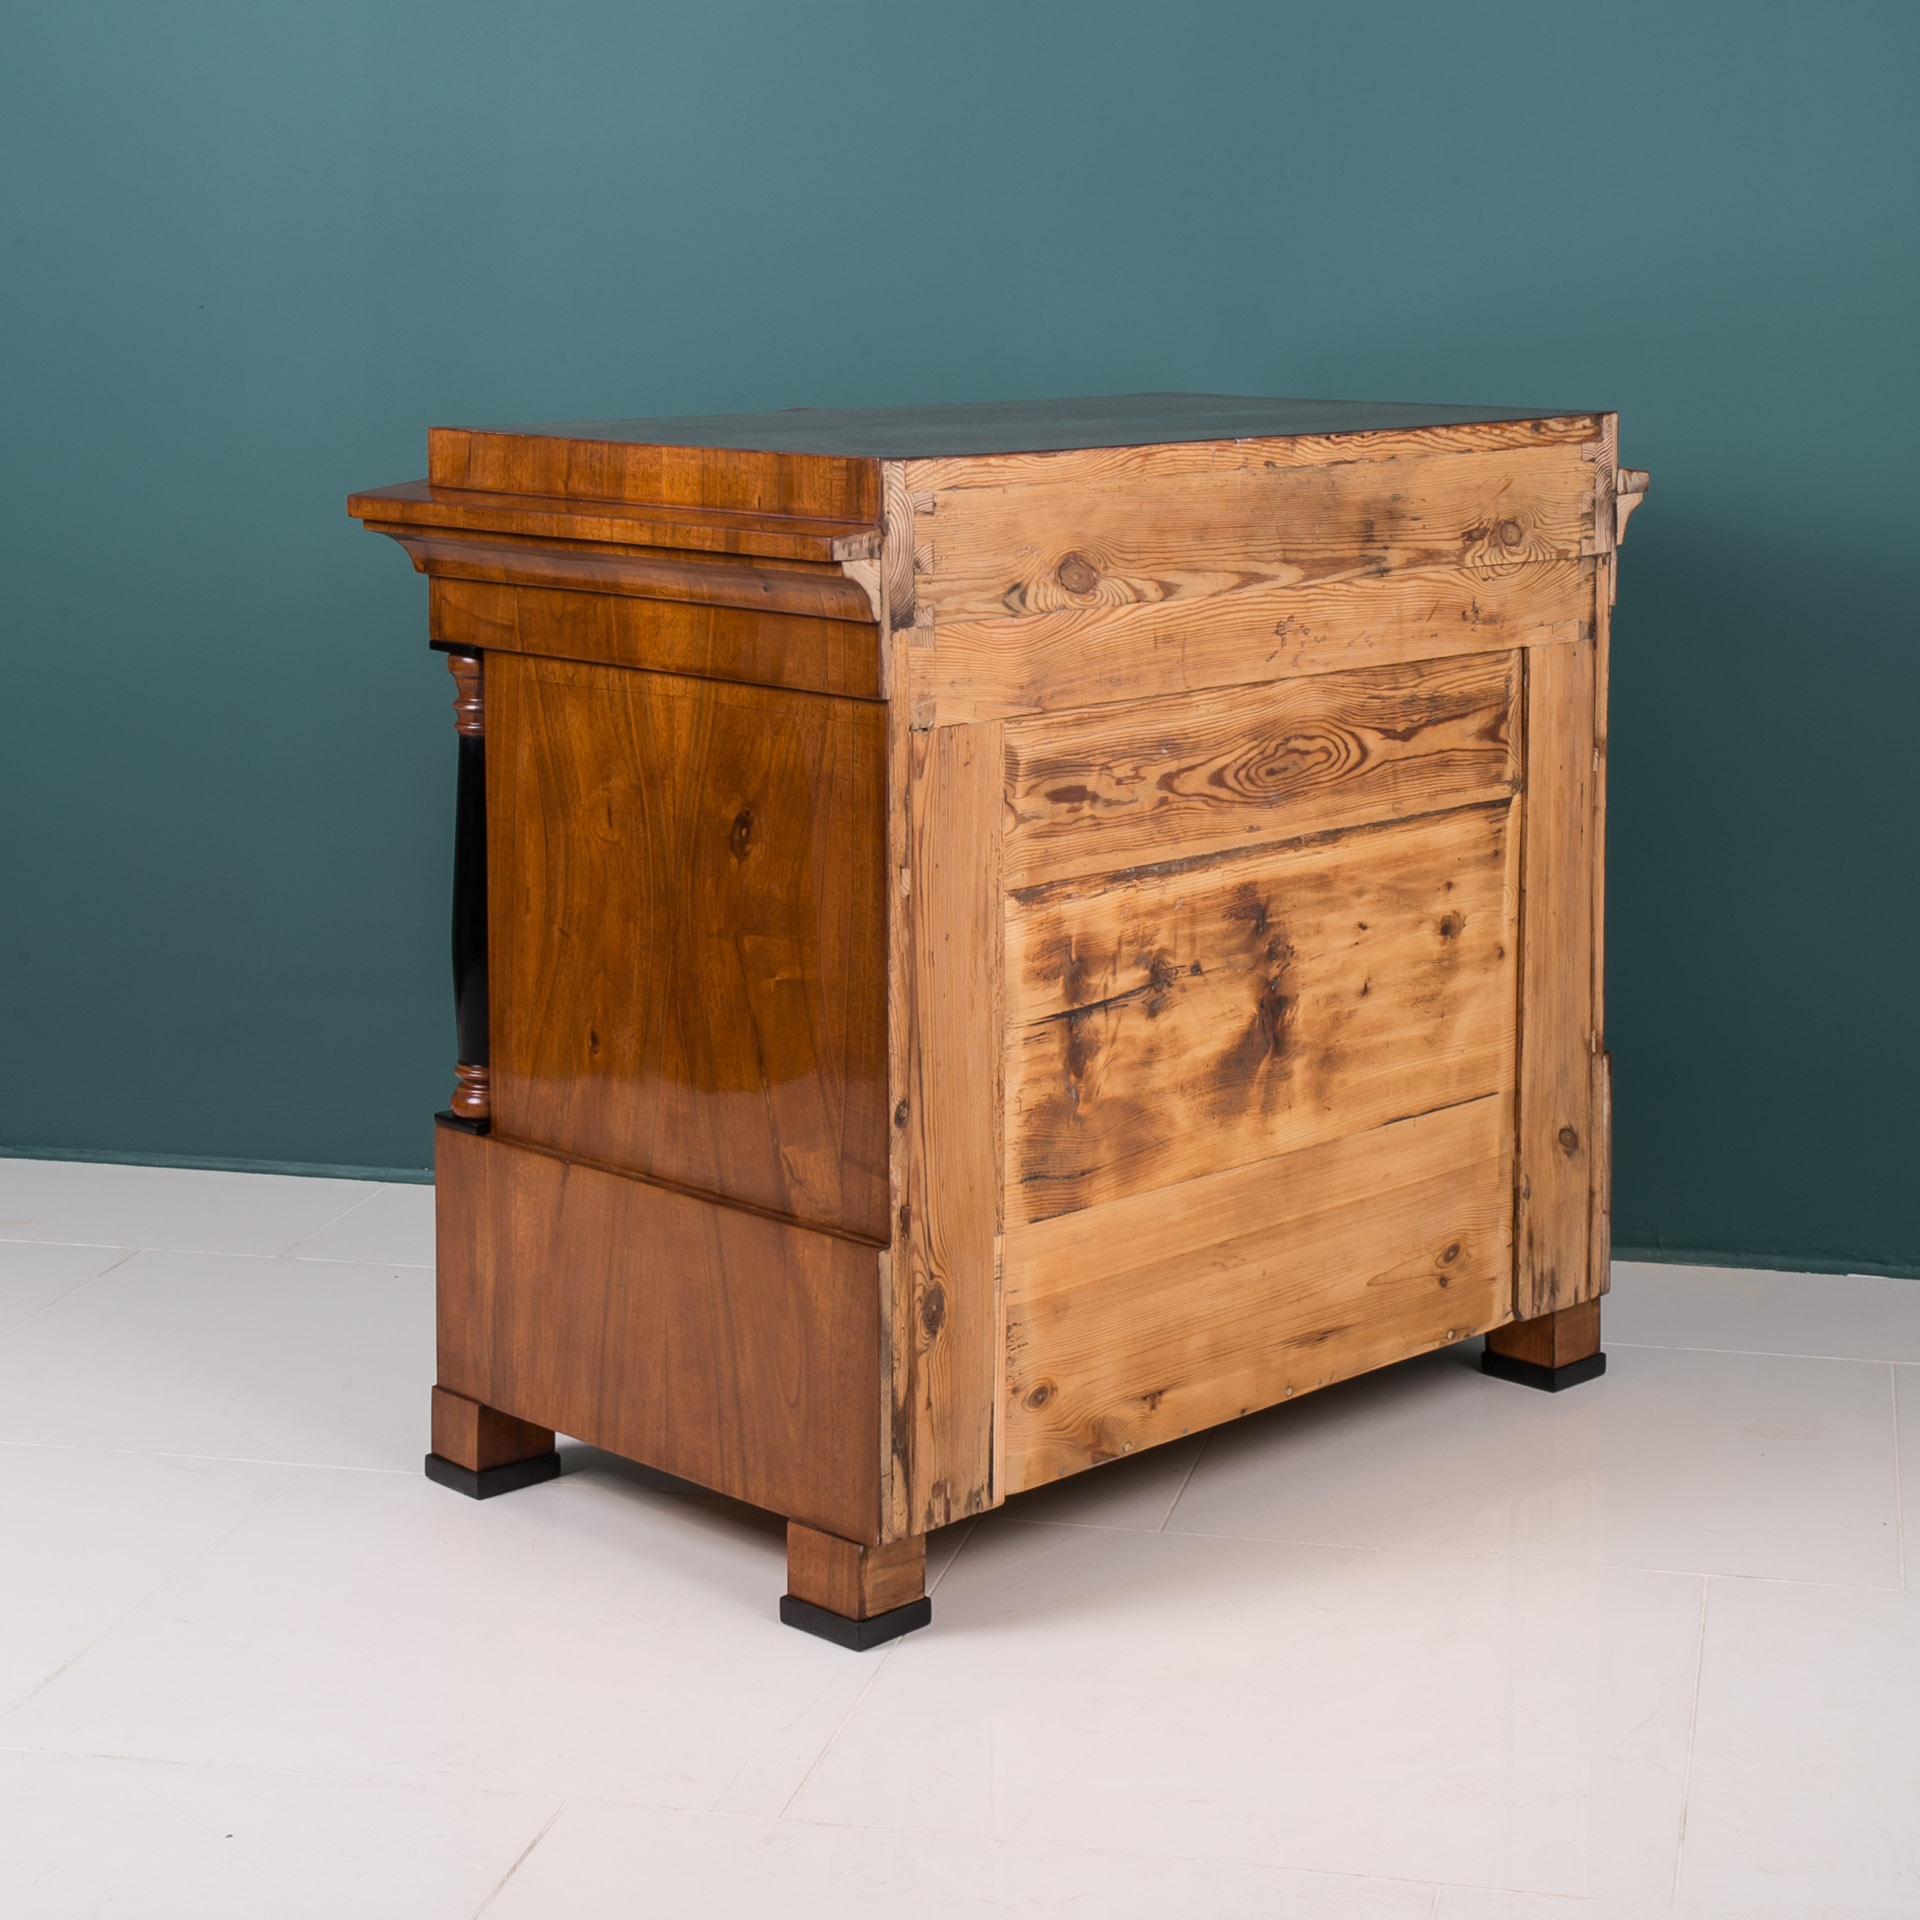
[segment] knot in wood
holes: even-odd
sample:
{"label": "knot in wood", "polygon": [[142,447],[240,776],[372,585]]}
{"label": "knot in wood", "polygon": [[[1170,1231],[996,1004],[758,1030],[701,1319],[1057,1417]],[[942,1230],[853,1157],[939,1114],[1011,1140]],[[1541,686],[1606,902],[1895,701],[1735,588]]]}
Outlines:
{"label": "knot in wood", "polygon": [[920,1316],[923,1331],[930,1342],[937,1339],[943,1327],[946,1314],[946,1305],[943,1287],[936,1283],[929,1287],[921,1303]]}
{"label": "knot in wood", "polygon": [[1558,1144],[1569,1157],[1577,1153],[1580,1147],[1580,1136],[1576,1129],[1569,1125],[1561,1128],[1557,1134]]}
{"label": "knot in wood", "polygon": [[735,818],[729,836],[730,849],[736,859],[745,859],[750,848],[754,827],[754,817],[750,808],[743,808]]}
{"label": "knot in wood", "polygon": [[1096,567],[1082,554],[1071,552],[1062,559],[1056,570],[1056,577],[1060,585],[1069,593],[1084,594],[1093,592],[1098,585],[1100,576]]}

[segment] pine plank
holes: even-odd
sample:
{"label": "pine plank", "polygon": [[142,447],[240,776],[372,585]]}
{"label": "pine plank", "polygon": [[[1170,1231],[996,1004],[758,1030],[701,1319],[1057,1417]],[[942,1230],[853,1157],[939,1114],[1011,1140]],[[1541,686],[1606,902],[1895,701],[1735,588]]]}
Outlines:
{"label": "pine plank", "polygon": [[1508,1317],[1511,1263],[1510,1158],[1504,1099],[1492,1096],[1010,1232],[1007,1247],[1008,1385],[1007,1491],[1018,1491],[1481,1331]]}
{"label": "pine plank", "polygon": [[915,644],[904,657],[913,724],[920,727],[1082,708],[1338,671],[1571,641],[1579,635],[1592,601],[1591,560],[1557,560],[1488,570],[1455,563],[1377,576],[1367,572],[1302,584],[1258,578],[1200,599],[1062,608],[1015,618],[943,619],[934,627],[929,605],[916,604]]}
{"label": "pine plank", "polygon": [[1400,664],[1232,690],[1215,690],[1007,725],[1006,882],[1017,887],[1439,810],[1512,793],[1518,784],[1517,654],[1486,654],[1452,661]]}
{"label": "pine plank", "polygon": [[1515,891],[1509,802],[1314,841],[1016,893],[1009,904],[1008,1218],[1028,1222],[1156,1189],[1512,1085]]}
{"label": "pine plank", "polygon": [[895,1342],[904,1362],[904,1504],[911,1531],[926,1531],[998,1503],[993,1471],[1000,1362],[1001,1124],[1003,1097],[998,1051],[989,1041],[1004,1021],[1002,892],[999,861],[1004,752],[999,726],[990,724],[911,735],[906,811],[911,839],[911,888],[907,897],[910,985],[905,1132],[906,1200],[896,1254],[907,1266],[896,1300]]}
{"label": "pine plank", "polygon": [[1256,586],[1287,587],[1436,566],[1463,566],[1492,574],[1522,564],[1579,557],[1592,548],[1594,467],[1577,445],[1550,444],[1461,457],[1442,453],[1314,467],[1279,465],[1090,487],[1053,482],[964,489],[934,495],[930,505],[931,567],[915,588],[937,625],[953,620],[1014,618],[1059,610],[1173,604],[1204,600]]}
{"label": "pine plank", "polygon": [[1595,646],[1590,642],[1531,650],[1525,662],[1526,785],[1523,840],[1516,1193],[1516,1318],[1531,1319],[1585,1298],[1590,1288],[1590,1234],[1596,1167],[1594,1121],[1596,1052],[1594,819],[1595,767]]}

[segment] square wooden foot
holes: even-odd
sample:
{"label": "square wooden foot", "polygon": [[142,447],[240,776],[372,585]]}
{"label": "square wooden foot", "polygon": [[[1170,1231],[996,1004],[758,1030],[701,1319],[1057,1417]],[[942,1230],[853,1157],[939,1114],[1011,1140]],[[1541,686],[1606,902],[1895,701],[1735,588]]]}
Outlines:
{"label": "square wooden foot", "polygon": [[1600,1376],[1606,1370],[1606,1356],[1600,1348],[1600,1301],[1595,1298],[1534,1319],[1514,1322],[1487,1334],[1481,1369],[1492,1376],[1545,1391],[1559,1391]]}
{"label": "square wooden foot", "polygon": [[931,1602],[925,1593],[925,1535],[886,1545],[868,1547],[791,1521],[788,1527],[788,1592],[781,1600],[780,1617],[784,1623],[855,1650],[865,1650],[930,1623]]}
{"label": "square wooden foot", "polygon": [[432,1449],[424,1459],[428,1479],[477,1499],[483,1499],[555,1478],[562,1471],[552,1432],[436,1386],[432,1394]]}

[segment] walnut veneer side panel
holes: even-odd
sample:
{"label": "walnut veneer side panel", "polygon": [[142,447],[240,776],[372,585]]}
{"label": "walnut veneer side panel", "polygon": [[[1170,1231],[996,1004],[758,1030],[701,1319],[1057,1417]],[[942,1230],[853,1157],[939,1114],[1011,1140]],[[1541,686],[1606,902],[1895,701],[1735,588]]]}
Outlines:
{"label": "walnut veneer side panel", "polygon": [[502,1140],[440,1127],[437,1138],[438,1380],[449,1391],[858,1542],[878,1539],[880,1516],[874,1445],[883,1391],[876,1250]]}
{"label": "walnut veneer side panel", "polygon": [[888,1237],[884,862],[885,709],[875,704],[495,652],[488,668],[493,1113],[496,1133],[878,1242]]}
{"label": "walnut veneer side panel", "polygon": [[430,632],[443,645],[516,653],[875,700],[884,694],[879,633],[872,624],[795,614],[438,577],[430,581]]}
{"label": "walnut veneer side panel", "polygon": [[1280,1158],[1010,1230],[1007,1251],[1007,1491],[1018,1491],[1484,1330],[1509,1318],[1511,1285],[1511,1139],[1508,1100],[1495,1095],[1309,1147]]}

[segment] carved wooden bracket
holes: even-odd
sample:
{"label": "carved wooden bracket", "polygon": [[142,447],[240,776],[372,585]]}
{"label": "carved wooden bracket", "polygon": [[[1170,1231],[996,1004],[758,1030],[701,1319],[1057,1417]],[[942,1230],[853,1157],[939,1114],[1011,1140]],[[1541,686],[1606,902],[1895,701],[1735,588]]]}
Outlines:
{"label": "carved wooden bracket", "polygon": [[1645,471],[1621,468],[1617,472],[1614,496],[1615,526],[1615,540],[1616,546],[1624,539],[1629,519],[1645,497],[1649,486],[1650,475]]}

